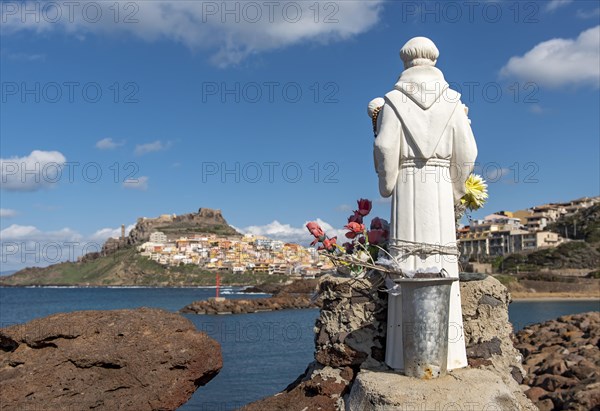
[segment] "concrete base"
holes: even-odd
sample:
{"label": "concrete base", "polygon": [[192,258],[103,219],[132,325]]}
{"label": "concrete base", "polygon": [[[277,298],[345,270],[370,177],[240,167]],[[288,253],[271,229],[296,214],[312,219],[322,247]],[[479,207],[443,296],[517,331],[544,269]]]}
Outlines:
{"label": "concrete base", "polygon": [[522,409],[515,395],[521,393],[512,393],[507,386],[497,374],[487,370],[467,368],[455,370],[441,378],[429,380],[422,380],[388,372],[381,372],[361,371],[356,378],[346,403],[346,411],[389,411],[393,410],[404,411],[485,410],[493,411],[508,410],[512,411]]}

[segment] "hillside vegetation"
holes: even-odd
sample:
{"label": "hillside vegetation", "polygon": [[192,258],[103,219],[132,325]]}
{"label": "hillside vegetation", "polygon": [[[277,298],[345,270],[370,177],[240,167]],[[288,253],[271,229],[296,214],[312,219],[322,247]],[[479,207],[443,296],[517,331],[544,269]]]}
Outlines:
{"label": "hillside vegetation", "polygon": [[591,243],[600,242],[600,204],[596,204],[596,205],[580,211],[571,216],[559,218],[556,222],[550,224],[547,229],[557,233],[562,236],[571,239],[582,240]]}
{"label": "hillside vegetation", "polygon": [[[139,255],[133,247],[119,250],[108,256],[103,256],[87,262],[68,262],[57,264],[44,268],[27,268],[15,274],[0,279],[0,285],[82,285],[115,286],[209,286],[215,285],[216,274],[193,265],[187,265],[176,267],[166,267]],[[259,284],[267,282],[279,282],[287,280],[286,276],[270,275],[266,273],[236,274],[228,272],[219,273],[223,285],[234,285]]]}

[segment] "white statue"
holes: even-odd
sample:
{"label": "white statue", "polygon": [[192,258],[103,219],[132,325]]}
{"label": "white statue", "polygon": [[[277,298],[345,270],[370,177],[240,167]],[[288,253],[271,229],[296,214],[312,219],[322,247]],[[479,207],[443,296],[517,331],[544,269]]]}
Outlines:
{"label": "white statue", "polygon": [[[393,90],[385,95],[385,101],[374,123],[376,135],[374,146],[375,165],[379,180],[379,187],[382,197],[392,197],[392,206],[390,230],[390,251],[398,260],[403,271],[427,270],[432,268],[445,269],[451,277],[459,277],[456,241],[454,207],[465,193],[465,182],[472,171],[477,152],[476,145],[464,105],[460,102],[460,94],[450,89],[441,71],[435,67],[440,52],[432,41],[423,37],[415,37],[408,42],[399,52],[405,68]],[[467,362],[462,325],[460,289],[457,280],[452,286],[450,301],[448,363],[448,370],[467,366]],[[402,324],[402,318],[389,318],[387,346],[402,347],[402,328],[392,324]],[[402,349],[396,349],[386,356],[386,363],[394,369],[403,370]]]}

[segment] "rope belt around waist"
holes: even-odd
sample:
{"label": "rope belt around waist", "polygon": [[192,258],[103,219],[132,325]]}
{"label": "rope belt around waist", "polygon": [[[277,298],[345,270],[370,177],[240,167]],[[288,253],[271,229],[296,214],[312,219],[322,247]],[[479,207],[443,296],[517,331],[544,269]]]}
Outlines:
{"label": "rope belt around waist", "polygon": [[450,160],[444,159],[439,159],[433,158],[431,159],[410,159],[402,160],[400,164],[400,168],[420,168],[428,166],[435,167],[445,167],[450,168]]}
{"label": "rope belt around waist", "polygon": [[399,251],[403,256],[420,255],[431,255],[438,254],[459,256],[460,254],[457,246],[449,246],[419,242],[415,242],[407,240],[394,239],[390,239],[389,246],[392,249]]}

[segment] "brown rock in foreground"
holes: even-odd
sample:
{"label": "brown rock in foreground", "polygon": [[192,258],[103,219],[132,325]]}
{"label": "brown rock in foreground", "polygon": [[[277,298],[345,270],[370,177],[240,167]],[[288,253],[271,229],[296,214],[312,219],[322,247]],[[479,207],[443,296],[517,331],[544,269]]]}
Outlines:
{"label": "brown rock in foreground", "polygon": [[198,387],[210,381],[222,368],[220,345],[205,334],[197,331],[191,322],[180,315],[157,309],[142,308],[137,310],[84,311],[54,315],[19,325],[0,329],[0,409],[71,410],[173,410],[186,402]]}
{"label": "brown rock in foreground", "polygon": [[542,410],[600,410],[600,312],[590,312],[589,313],[565,316],[540,324],[536,324],[525,328],[516,335],[515,344],[524,357],[524,367],[527,373],[524,383],[532,387],[525,393]]}

